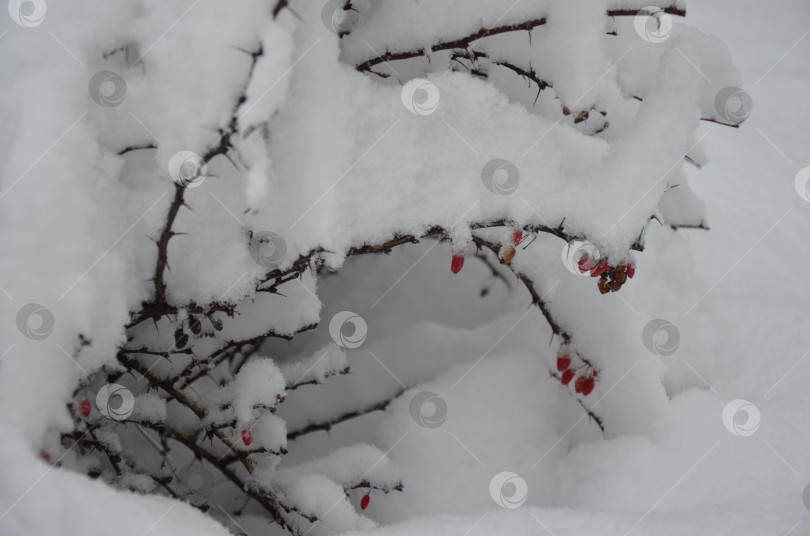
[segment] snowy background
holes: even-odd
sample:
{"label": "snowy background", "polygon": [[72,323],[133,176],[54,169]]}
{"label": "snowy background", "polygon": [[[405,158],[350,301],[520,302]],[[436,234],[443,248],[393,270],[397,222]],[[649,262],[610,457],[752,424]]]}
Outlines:
{"label": "snowy background", "polygon": [[[396,80],[370,78],[342,65],[375,56],[368,43],[385,43],[385,27],[363,26],[340,45],[321,23],[297,25],[290,13],[272,22],[262,2],[247,2],[223,23],[214,4],[117,8],[89,1],[72,9],[51,1],[42,25],[23,29],[8,18],[0,24],[0,63],[3,67],[0,299],[4,301],[0,365],[0,534],[285,534],[249,507],[236,519],[224,488],[215,521],[178,500],[120,490],[86,476],[82,460],[60,451],[54,429],[74,425],[64,407],[85,372],[109,364],[131,310],[153,291],[154,244],[175,188],[171,180],[153,181],[175,153],[186,148],[203,153],[232,115],[229,103],[243,91],[237,174],[224,157],[209,163],[205,183],[185,191],[193,211],[180,211],[177,230],[205,229],[173,244],[166,286],[176,303],[244,297],[263,271],[245,246],[245,231],[285,227],[289,256],[322,245],[326,264],[341,270],[287,283],[281,291],[238,306],[245,319],[252,309],[283,334],[320,320],[319,327],[290,341],[269,340],[262,349],[280,368],[259,361],[231,384],[237,392],[254,392],[250,375],[276,377],[273,396],[298,378],[350,365],[353,373],[289,391],[272,423],[253,430],[258,444],[290,451],[266,477],[321,517],[312,534],[492,534],[609,535],[810,534],[810,358],[810,289],[806,281],[810,204],[796,188],[796,175],[810,164],[806,86],[810,76],[810,4],[798,0],[774,2],[690,1],[686,24],[724,41],[754,106],[740,129],[691,120],[712,108],[703,95],[737,80],[713,40],[683,28],[682,51],[633,63],[672,62],[653,79],[627,69],[621,83],[660,99],[644,111],[638,139],[650,151],[625,170],[621,150],[562,125],[530,155],[526,148],[555,121],[522,113],[523,100],[456,72],[430,76],[443,93],[432,125],[401,107]],[[449,271],[451,251],[472,250],[464,224],[508,213],[505,199],[476,204],[480,192],[438,178],[454,169],[475,174],[493,156],[520,161],[522,202],[509,206],[509,217],[527,225],[538,211],[579,235],[612,228],[599,244],[613,262],[635,261],[638,272],[619,292],[600,296],[592,279],[570,275],[561,263],[559,238],[543,234],[516,255],[514,266],[537,272],[542,291],[573,335],[576,351],[593,359],[600,373],[596,390],[583,402],[604,421],[604,433],[550,372],[559,345],[526,291],[508,270],[496,265],[498,276],[471,255],[457,276]],[[659,177],[686,148],[703,169],[684,164],[675,177],[705,202],[705,230],[648,226],[645,252],[627,252],[662,194],[644,173]],[[593,102],[576,102],[592,83],[586,74],[620,62],[624,48],[600,54],[583,47],[580,66],[553,88],[561,101],[585,109],[599,101],[618,113],[602,139],[620,142],[640,104],[621,105],[610,87],[599,87]],[[421,234],[427,217],[446,229],[453,244],[430,241],[395,247],[390,255],[342,256],[350,247],[390,239],[392,232]],[[86,88],[93,71],[132,69],[121,106],[88,108]],[[329,318],[349,310],[364,318],[369,331],[361,346],[343,351],[330,344]],[[46,304],[57,320],[46,342],[20,337],[16,317],[28,302]],[[679,346],[670,357],[646,349],[642,329],[655,318],[668,319],[678,330]],[[365,490],[351,490],[346,501],[340,484],[369,477],[383,484],[402,483],[402,491],[371,491],[369,505],[357,514]],[[128,50],[104,64],[99,54],[147,34],[156,49]],[[704,209],[686,193],[688,209],[666,214],[684,224],[703,223]],[[402,41],[405,49],[432,41],[444,29],[419,26]],[[564,52],[576,38],[537,29],[532,38]],[[320,431],[306,428],[379,403],[381,409]],[[748,401],[756,422],[723,418],[734,400]],[[267,54],[255,64],[254,87],[242,87],[251,62],[257,36]],[[143,419],[165,419],[167,408],[138,399]],[[601,187],[588,166],[614,156]],[[163,340],[139,332],[133,343],[172,344],[170,331]],[[319,17],[320,6],[292,5],[305,20]],[[317,148],[320,158],[283,158],[306,146]],[[330,352],[322,371],[307,366],[325,348]],[[594,116],[577,127],[588,135],[602,126]],[[525,169],[560,180],[533,184]],[[113,149],[154,144],[118,159]],[[253,419],[249,407],[234,405],[240,423]],[[235,339],[251,333],[249,322],[226,333]],[[511,13],[519,21],[532,11],[528,1]],[[76,332],[94,340],[90,348],[76,347]],[[127,54],[143,57],[153,82]],[[125,177],[125,188],[103,179],[110,175]],[[271,115],[269,143],[258,142]],[[342,185],[329,197],[324,186],[338,180]],[[534,64],[551,75],[562,66]],[[62,466],[43,462],[44,450]],[[217,178],[239,179],[238,189]],[[561,18],[577,12],[556,7]]]}

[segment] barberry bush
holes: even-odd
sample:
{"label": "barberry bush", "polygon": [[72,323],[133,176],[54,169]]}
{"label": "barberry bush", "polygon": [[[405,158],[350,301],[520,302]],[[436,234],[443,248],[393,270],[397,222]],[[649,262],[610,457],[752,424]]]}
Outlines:
{"label": "barberry bush", "polygon": [[[688,261],[672,266],[668,258],[685,258],[680,229],[707,229],[707,217],[682,168],[706,163],[697,132],[701,120],[716,128],[739,126],[751,109],[724,45],[685,24],[686,7],[679,1],[414,2],[395,0],[268,1],[121,4],[84,1],[66,5],[11,2],[1,60],[6,69],[2,185],[5,311],[4,339],[16,345],[0,363],[7,424],[47,464],[91,476],[113,487],[187,502],[239,534],[258,518],[294,535],[329,534],[375,526],[365,509],[404,490],[402,473],[382,447],[354,441],[319,455],[294,454],[301,440],[386,407],[405,396],[420,427],[441,425],[444,400],[402,393],[428,378],[417,371],[388,389],[370,382],[339,383],[362,372],[351,359],[372,336],[374,309],[388,294],[352,301],[353,285],[329,284],[330,274],[347,272],[361,255],[371,264],[420,242],[442,251],[452,277],[463,278],[475,262],[527,300],[529,318],[544,341],[534,349],[564,398],[573,401],[600,434],[632,430],[636,414],[599,408],[598,402],[636,359],[618,334],[639,332],[648,319],[624,320],[610,312],[625,305],[608,299],[647,277],[648,291],[692,294]],[[678,334],[657,323],[643,339],[652,352],[665,356]],[[320,286],[353,309],[328,314]],[[654,286],[659,272],[678,272],[669,290]],[[422,415],[425,401],[436,411]]]}

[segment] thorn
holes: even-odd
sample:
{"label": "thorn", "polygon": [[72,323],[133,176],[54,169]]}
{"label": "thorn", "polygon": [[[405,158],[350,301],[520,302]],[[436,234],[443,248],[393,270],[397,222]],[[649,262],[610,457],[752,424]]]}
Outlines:
{"label": "thorn", "polygon": [[228,153],[227,152],[223,154],[226,157],[236,170],[238,170],[239,169],[237,165]]}

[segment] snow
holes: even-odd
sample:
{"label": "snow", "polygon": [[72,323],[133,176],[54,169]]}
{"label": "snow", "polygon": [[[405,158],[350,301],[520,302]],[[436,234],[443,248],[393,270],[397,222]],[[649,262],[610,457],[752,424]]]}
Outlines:
{"label": "snow", "polygon": [[313,381],[322,384],[327,377],[344,371],[348,366],[346,359],[346,353],[337,343],[329,343],[309,357],[286,364],[281,367],[281,372],[286,380],[287,388]]}
{"label": "snow", "polygon": [[[213,423],[238,422],[225,436],[238,453],[256,452],[255,487],[280,489],[286,500],[319,519],[311,534],[797,534],[807,530],[807,416],[806,256],[807,201],[794,179],[806,163],[807,5],[792,0],[779,9],[748,0],[733,8],[714,0],[693,4],[662,43],[649,43],[636,34],[633,17],[606,18],[608,9],[640,9],[649,2],[475,2],[460,11],[456,2],[359,1],[357,30],[341,39],[322,24],[321,3],[295,2],[274,21],[266,1],[250,0],[239,5],[144,3],[122,7],[92,0],[65,7],[52,1],[28,26],[0,16],[0,62],[4,67],[0,179],[0,308],[0,435],[0,532],[11,534],[225,534],[242,502],[220,480],[212,494],[225,507],[218,523],[180,501],[116,489],[107,482],[146,493],[157,485],[143,473],[116,474],[59,432],[83,428],[75,403],[96,393],[105,382],[79,383],[101,368],[114,375],[118,347],[161,349],[136,358],[158,379],[170,378],[232,344],[274,330],[257,355],[211,367],[186,391]],[[514,227],[543,224],[590,238],[613,263],[633,259],[639,273],[619,293],[600,296],[592,279],[572,276],[559,261],[565,242],[545,234],[518,248],[512,266],[530,278],[572,340],[569,347],[599,369],[597,388],[585,398],[549,376],[560,342],[508,269],[490,269],[473,257],[471,223],[507,218],[510,228],[475,232],[500,244]],[[236,118],[230,154],[207,162],[205,180],[186,190],[173,230],[165,279],[174,314],[125,330],[131,314],[154,293],[155,245],[176,190],[169,164],[182,150],[205,155]],[[130,422],[113,422],[92,410],[99,443],[118,453],[136,440],[154,458],[156,449],[133,424],[166,426],[227,452],[220,440],[197,438],[203,417],[146,389],[141,377],[129,373],[118,378],[136,397]],[[278,293],[254,292],[269,268],[250,254],[252,239],[262,232],[282,237],[280,267],[319,247],[325,268],[279,286]],[[427,49],[434,42],[546,16],[543,27],[484,39],[476,46],[487,81],[469,75],[470,60]],[[346,259],[351,248],[421,233],[441,225],[454,243],[399,246],[389,255]],[[507,470],[527,482],[525,503],[504,509],[491,497],[493,478]],[[510,163],[519,178],[514,196],[492,193],[481,174],[494,160]],[[658,318],[677,327],[678,345],[672,354],[651,352],[643,330]],[[346,311],[362,319],[368,331],[359,345],[336,342],[329,320]],[[381,52],[421,49],[429,56],[374,65],[383,78],[352,68]],[[118,76],[122,99],[101,105],[95,75],[105,70]],[[278,533],[252,504],[237,520],[252,534]],[[536,85],[497,64],[509,58],[553,84],[538,94]],[[419,92],[405,82],[417,77],[431,100],[427,108],[411,108]],[[451,250],[468,254],[462,274],[448,273]],[[363,478],[375,486],[368,509],[359,509]],[[204,316],[194,306],[212,302],[226,309]],[[752,113],[741,129],[727,128],[698,119],[735,123]],[[211,467],[187,454],[176,466]],[[49,314],[33,320],[29,304],[42,304]],[[670,229],[706,223],[712,232]],[[290,343],[284,340],[306,326],[314,330]],[[579,403],[605,421],[603,433]],[[642,232],[646,251],[629,253]],[[684,154],[705,168],[699,171],[681,162]],[[241,428],[251,429],[252,445],[242,443]],[[744,86],[739,111],[733,95]],[[42,450],[58,467],[37,459]],[[284,458],[263,452],[290,449]]]}
{"label": "snow", "polygon": [[285,395],[285,383],[281,371],[270,358],[261,358],[246,363],[227,387],[231,391],[225,399],[232,400],[234,417],[242,424],[247,424],[251,422],[254,409],[258,407],[273,408]]}

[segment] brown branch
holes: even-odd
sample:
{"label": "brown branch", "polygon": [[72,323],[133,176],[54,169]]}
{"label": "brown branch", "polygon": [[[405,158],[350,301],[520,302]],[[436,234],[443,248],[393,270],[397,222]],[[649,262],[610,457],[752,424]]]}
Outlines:
{"label": "brown branch", "polygon": [[[717,124],[728,127],[739,128],[740,124],[725,123],[712,118],[701,117],[700,120]],[[636,95],[633,95],[630,97],[638,101],[643,102],[644,100],[643,98]],[[701,166],[696,166],[699,167]]]}
{"label": "brown branch", "polygon": [[[575,398],[579,404],[583,409],[588,416],[595,422],[602,432],[606,431],[605,430],[603,420],[584,404],[584,402],[580,398],[576,397]],[[560,381],[562,377],[555,372],[550,370],[550,376],[551,376]]]}
{"label": "brown branch", "polygon": [[[497,26],[488,29],[481,27],[477,32],[452,40],[440,42],[430,47],[430,51],[423,47],[413,50],[392,52],[388,51],[384,54],[367,60],[355,66],[357,70],[363,72],[371,72],[372,67],[381,63],[407,59],[424,56],[428,52],[457,49],[466,49],[473,43],[481,39],[495,35],[517,31],[529,31],[548,22],[545,16],[520,23]],[[606,15],[610,17],[625,16],[634,16],[638,14],[638,10],[619,10],[608,10]],[[673,6],[662,8],[668,14],[679,16],[685,16],[686,12]]]}
{"label": "brown branch", "polygon": [[124,148],[117,152],[118,155],[123,155],[129,152],[133,151],[151,149],[155,149],[158,147],[155,145],[150,143],[145,145],[137,146],[128,146]]}
{"label": "brown branch", "polygon": [[[546,19],[544,18],[534,19],[518,24],[514,24],[495,27],[488,29],[482,27],[475,33],[450,41],[441,42],[431,47],[431,51],[436,51],[449,50],[458,48],[465,49],[474,41],[490,36],[514,31],[525,30],[531,30],[535,27],[546,24]],[[409,51],[392,52],[388,51],[384,54],[361,63],[356,66],[357,70],[363,72],[369,72],[373,66],[390,61],[401,60],[418,57],[425,55],[426,50],[425,47]]]}
{"label": "brown branch", "polygon": [[319,430],[329,432],[332,427],[352,419],[377,411],[383,411],[398,397],[405,391],[399,390],[395,395],[390,398],[363,409],[345,413],[330,420],[318,423],[312,423],[298,430],[295,430],[287,433],[288,440],[294,440],[302,436]]}

